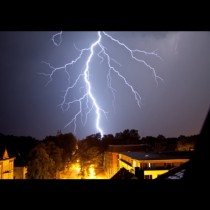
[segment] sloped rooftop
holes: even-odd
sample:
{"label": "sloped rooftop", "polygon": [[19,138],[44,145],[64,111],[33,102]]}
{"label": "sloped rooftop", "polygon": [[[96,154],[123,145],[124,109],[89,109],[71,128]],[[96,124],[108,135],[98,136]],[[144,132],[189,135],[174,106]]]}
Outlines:
{"label": "sloped rooftop", "polygon": [[110,178],[111,179],[138,179],[134,174],[130,172],[126,169],[124,167],[120,169],[115,175]]}
{"label": "sloped rooftop", "polygon": [[119,153],[130,157],[137,160],[151,160],[174,159],[189,159],[191,157],[192,153],[190,150],[189,152],[183,151],[185,152],[160,152],[162,153],[154,152],[121,152]]}

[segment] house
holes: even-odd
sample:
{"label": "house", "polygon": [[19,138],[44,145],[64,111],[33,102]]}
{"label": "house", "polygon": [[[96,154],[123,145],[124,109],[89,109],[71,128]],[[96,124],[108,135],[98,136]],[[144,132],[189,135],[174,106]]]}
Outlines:
{"label": "house", "polygon": [[1,153],[2,155],[0,158],[0,179],[13,179],[14,177],[14,163],[15,157],[10,157],[6,148],[5,147],[4,151],[0,151],[0,155]]}

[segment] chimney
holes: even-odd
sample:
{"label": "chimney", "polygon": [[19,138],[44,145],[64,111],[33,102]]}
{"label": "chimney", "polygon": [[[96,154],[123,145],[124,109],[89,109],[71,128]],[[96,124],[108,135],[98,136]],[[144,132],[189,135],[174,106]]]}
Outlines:
{"label": "chimney", "polygon": [[142,179],[143,181],[144,177],[144,170],[139,167],[135,167],[135,175],[138,179]]}

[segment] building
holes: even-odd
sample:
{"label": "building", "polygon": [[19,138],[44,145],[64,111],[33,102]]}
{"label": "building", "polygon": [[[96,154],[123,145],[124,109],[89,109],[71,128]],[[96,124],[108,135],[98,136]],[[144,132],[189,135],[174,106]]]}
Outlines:
{"label": "building", "polygon": [[0,179],[13,179],[14,177],[14,163],[15,157],[9,157],[9,155],[7,150],[6,147],[2,153],[1,151],[2,157],[0,157]]}
{"label": "building", "polygon": [[[172,169],[180,166],[184,163],[188,162],[190,159],[192,152],[160,152],[162,153],[154,152],[143,152],[145,151],[138,152],[134,152],[128,151],[130,152],[124,152],[116,153],[117,163],[118,164],[114,166],[115,168],[114,169],[118,171],[122,168],[124,168],[130,172],[134,174],[136,174],[136,170],[142,171],[143,175],[142,178],[145,179],[155,179],[160,175],[165,173]],[[111,168],[110,171],[112,170]]]}
{"label": "building", "polygon": [[17,155],[14,162],[14,179],[24,179],[28,178],[26,176],[27,172],[27,168],[25,163],[20,156],[21,155]]}
{"label": "building", "polygon": [[119,171],[120,167],[119,166],[119,160],[118,162],[119,157],[119,153],[123,152],[134,151],[150,151],[150,147],[148,145],[144,144],[136,144],[132,145],[109,145],[108,149],[104,154],[104,170],[107,178],[110,178]]}
{"label": "building", "polygon": [[157,179],[160,180],[165,180],[163,179],[167,180],[165,179],[169,180],[172,179],[170,180],[179,179],[177,180],[182,179],[183,179],[185,175],[185,173],[189,164],[190,161],[187,161],[187,162],[177,167],[171,169],[167,172],[158,176]]}

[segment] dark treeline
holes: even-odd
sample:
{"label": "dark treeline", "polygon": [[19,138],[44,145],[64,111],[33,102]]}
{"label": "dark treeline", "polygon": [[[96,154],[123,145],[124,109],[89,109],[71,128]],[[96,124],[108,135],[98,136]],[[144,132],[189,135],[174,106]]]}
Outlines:
{"label": "dark treeline", "polygon": [[33,179],[54,179],[59,177],[59,172],[64,171],[67,166],[71,163],[73,162],[73,157],[76,152],[77,146],[77,140],[73,134],[69,133],[70,134],[60,134],[56,136],[48,136],[33,148],[29,151],[27,158],[26,156],[26,161],[28,168],[28,178]]}
{"label": "dark treeline", "polygon": [[[193,149],[196,141],[198,137],[198,135],[187,136],[181,135],[178,137],[171,138],[167,138],[162,135],[158,135],[157,137],[149,136],[143,137],[141,138],[137,130],[133,129],[129,130],[130,129],[126,129],[122,132],[116,133],[115,135],[111,134],[104,135],[102,139],[99,133],[90,135],[85,138],[86,139],[78,140],[72,133],[66,134],[61,134],[54,136],[47,136],[42,140],[38,140],[32,137],[28,136],[27,137],[23,136],[18,136],[0,134],[0,149],[7,148],[11,154],[15,154],[19,153],[22,157],[26,157],[30,150],[38,144],[42,143],[46,144],[53,141],[55,145],[65,150],[65,154],[69,155],[72,151],[70,143],[74,145],[78,142],[83,141],[87,142],[90,147],[94,146],[99,147],[101,152],[105,151],[108,147],[108,145],[117,145],[140,144],[148,144],[153,149],[151,150],[164,151],[190,150]],[[74,138],[74,141],[69,140]]]}
{"label": "dark treeline", "polygon": [[21,157],[27,166],[28,168],[28,178],[35,179],[41,179],[58,178],[59,172],[63,171],[72,164],[79,162],[82,175],[85,175],[89,166],[92,164],[99,167],[103,166],[103,153],[108,149],[108,145],[117,145],[140,144],[145,144],[149,146],[152,151],[162,152],[163,151],[188,151],[193,149],[199,135],[187,136],[182,135],[176,138],[167,138],[162,135],[155,137],[149,136],[141,138],[137,130],[133,129],[126,129],[122,132],[117,133],[114,135],[112,134],[104,135],[102,139],[99,133],[87,136],[85,139],[79,140],[71,133],[65,134],[59,133],[55,136],[48,136],[41,140],[37,140],[31,137],[18,137],[10,135],[6,135],[0,134],[0,149],[7,148],[10,155],[17,157]]}

